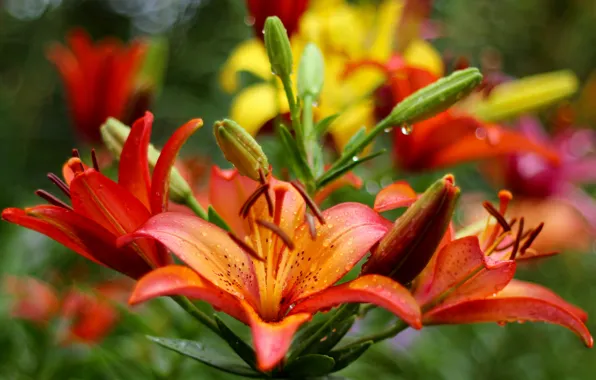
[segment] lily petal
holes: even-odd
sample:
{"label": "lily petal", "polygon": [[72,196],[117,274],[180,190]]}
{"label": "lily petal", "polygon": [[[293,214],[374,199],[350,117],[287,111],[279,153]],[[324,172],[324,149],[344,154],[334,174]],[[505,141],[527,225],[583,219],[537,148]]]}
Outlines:
{"label": "lily petal", "polygon": [[317,222],[316,229],[317,233],[314,242],[310,235],[308,227],[305,223],[296,233],[294,250],[283,257],[280,268],[285,268],[285,281],[284,296],[288,304],[318,292],[332,285],[347,273],[391,227],[391,223],[367,206],[356,203],[342,203],[324,211],[323,215],[327,224],[321,225]]}
{"label": "lily petal", "polygon": [[344,303],[371,303],[384,308],[390,311],[403,320],[411,326],[418,329],[422,327],[420,309],[417,302],[407,289],[398,283],[386,277],[378,275],[365,275],[346,283],[328,288],[311,296],[303,301],[299,301],[296,305],[290,312],[290,314],[302,313],[308,313],[313,314],[318,311],[323,311]]}
{"label": "lily petal", "polygon": [[436,308],[424,315],[424,324],[454,324],[487,322],[542,321],[561,325],[570,329],[583,339],[585,346],[593,347],[593,338],[582,320],[585,314],[549,290],[538,285],[521,281],[514,280],[495,296],[484,299],[477,299],[448,306]]}
{"label": "lily petal", "polygon": [[311,319],[312,315],[308,313],[299,313],[288,316],[277,322],[267,322],[262,320],[252,307],[246,306],[245,311],[249,320],[249,324],[251,328],[253,341],[257,357],[257,364],[260,370],[265,371],[273,369],[285,356],[291,344],[294,334],[301,325]]}
{"label": "lily petal", "polygon": [[475,235],[455,240],[445,246],[438,252],[434,266],[434,272],[422,272],[426,277],[420,278],[413,292],[414,296],[420,305],[432,305],[440,300],[441,304],[450,304],[471,298],[486,297],[499,291],[505,287],[513,277],[516,265],[514,261],[496,261],[484,255],[480,247],[478,239]]}
{"label": "lily petal", "polygon": [[411,186],[406,181],[397,181],[392,184],[380,190],[377,195],[374,202],[374,210],[378,212],[382,212],[391,210],[402,207],[407,207],[414,203],[418,197],[418,196]]}
{"label": "lily petal", "polygon": [[136,253],[130,249],[117,249],[115,245],[116,236],[94,222],[74,212],[57,206],[42,205],[23,210],[15,208],[5,209],[2,213],[2,218],[8,221],[39,232],[49,237],[86,258],[122,273],[133,278],[137,278],[151,270],[150,266]]}
{"label": "lily petal", "polygon": [[279,114],[283,114],[289,111],[289,107],[283,91],[279,91],[274,86],[269,83],[259,83],[246,88],[239,92],[234,99],[230,107],[230,118],[234,120],[252,135],[256,135],[262,126],[268,121],[273,119]]}
{"label": "lily petal", "polygon": [[150,201],[152,213],[156,214],[167,210],[170,174],[178,153],[182,146],[193,133],[203,125],[202,119],[192,119],[176,130],[168,140],[163,148],[154,168],[151,186],[151,192]]}
{"label": "lily petal", "polygon": [[216,310],[220,310],[242,322],[249,323],[244,311],[237,298],[223,290],[211,284],[190,268],[178,265],[171,265],[159,268],[150,272],[139,280],[136,284],[128,302],[132,305],[138,304],[157,297],[179,295],[188,297],[194,299],[206,301],[213,306]]}
{"label": "lily petal", "polygon": [[[242,71],[246,71],[258,76],[264,80],[267,80],[272,77],[269,61],[263,43],[259,40],[255,38],[246,41],[236,47],[229,58],[220,74],[220,82],[224,90],[229,93],[235,92],[239,87],[237,75]],[[233,118],[235,121],[239,120]]]}
{"label": "lily petal", "polygon": [[153,120],[153,116],[150,112],[146,112],[144,117],[137,120],[132,127],[130,133],[123,146],[118,169],[118,183],[125,188],[144,204],[149,211],[149,201],[150,177],[148,163],[148,146],[150,142],[150,138]]}
{"label": "lily petal", "polygon": [[257,283],[252,260],[228,235],[224,230],[195,216],[184,213],[166,212],[155,215],[136,231],[118,239],[117,244],[121,246],[129,243],[136,239],[145,237],[154,239],[163,244],[200,275],[217,287],[222,289],[239,298],[246,298],[254,305],[259,298]]}

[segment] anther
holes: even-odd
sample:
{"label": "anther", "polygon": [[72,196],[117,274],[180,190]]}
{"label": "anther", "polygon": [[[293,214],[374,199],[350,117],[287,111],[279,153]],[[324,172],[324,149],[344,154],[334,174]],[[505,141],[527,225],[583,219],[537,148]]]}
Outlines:
{"label": "anther", "polygon": [[526,254],[525,253],[528,248],[529,248],[536,238],[540,233],[544,226],[544,223],[540,223],[534,230],[532,230],[528,237],[520,249],[520,255]]}
{"label": "anther", "polygon": [[92,149],[91,152],[92,161],[93,167],[96,171],[100,172],[100,168],[98,162],[95,150],[96,149]]}
{"label": "anther", "polygon": [[263,220],[256,220],[256,223],[268,229],[278,236],[284,243],[288,248],[289,250],[293,250],[294,248],[294,244],[291,239],[280,227],[275,224],[274,223]]}
{"label": "anther", "polygon": [[85,170],[84,166],[81,160],[80,159],[80,154],[78,150],[78,149],[74,148],[76,149],[72,149],[72,157],[78,158],[79,160],[80,168],[81,166],[81,171],[84,172]]}
{"label": "anther", "polygon": [[258,253],[249,245],[241,239],[232,233],[228,231],[228,236],[237,244],[248,254],[252,257],[259,261],[264,261],[264,259],[258,255]]}
{"label": "anther", "polygon": [[253,205],[264,192],[268,192],[269,186],[270,185],[266,183],[258,187],[248,198],[242,206],[240,210],[239,215],[245,218],[247,217],[250,210],[250,209]]}
{"label": "anther", "polygon": [[314,201],[310,197],[300,183],[296,181],[292,181],[291,183],[294,188],[298,191],[305,202],[312,212],[314,214],[321,224],[325,224],[326,222],[320,210]]}
{"label": "anther", "polygon": [[512,251],[510,258],[510,260],[515,260],[515,258],[517,254],[519,246],[519,244],[522,238],[524,226],[524,218],[522,217],[519,222],[519,226],[517,235],[515,239]]}
{"label": "anther", "polygon": [[506,220],[500,213],[490,202],[486,201],[483,202],[483,207],[494,217],[505,232],[512,230]]}
{"label": "anther", "polygon": [[46,201],[55,206],[61,207],[66,209],[69,210],[74,211],[72,207],[59,199],[55,196],[48,192],[40,189],[35,191],[35,194]]}
{"label": "anther", "polygon": [[47,176],[49,180],[53,183],[69,198],[71,198],[71,196],[69,188],[67,184],[61,179],[56,175],[53,173],[48,173]]}

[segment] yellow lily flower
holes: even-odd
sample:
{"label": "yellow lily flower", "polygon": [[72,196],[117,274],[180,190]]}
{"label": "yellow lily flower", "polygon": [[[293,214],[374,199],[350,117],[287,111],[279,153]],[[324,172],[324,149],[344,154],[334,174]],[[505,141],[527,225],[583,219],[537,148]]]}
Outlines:
{"label": "yellow lily flower", "polygon": [[[309,42],[315,43],[322,51],[325,61],[325,84],[315,111],[315,118],[321,119],[341,112],[341,116],[332,123],[330,130],[338,149],[342,149],[349,139],[362,126],[371,127],[375,124],[373,100],[368,96],[384,79],[383,74],[373,68],[363,68],[344,79],[345,66],[350,62],[368,60],[386,62],[393,53],[394,37],[402,12],[404,2],[400,0],[386,0],[377,6],[369,4],[351,4],[344,0],[324,0],[313,3],[301,18],[298,32],[291,37],[291,44],[296,65],[305,45]],[[267,122],[279,114],[288,112],[288,105],[281,84],[272,74],[263,43],[255,38],[243,43],[236,48],[225,65],[220,76],[220,82],[224,90],[230,93],[238,91],[233,101],[229,116],[253,135]],[[443,65],[440,55],[429,43],[417,38],[411,42],[403,53],[403,58],[407,64],[429,70],[439,76],[443,75]],[[262,83],[239,89],[238,74],[242,71],[247,71],[262,79]]]}

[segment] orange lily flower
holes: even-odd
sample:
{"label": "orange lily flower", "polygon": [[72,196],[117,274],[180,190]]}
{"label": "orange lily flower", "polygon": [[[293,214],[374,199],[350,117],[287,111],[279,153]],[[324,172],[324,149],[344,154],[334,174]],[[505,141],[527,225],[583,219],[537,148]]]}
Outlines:
{"label": "orange lily flower", "polygon": [[[414,171],[451,166],[459,163],[491,158],[521,151],[536,153],[556,164],[559,158],[556,152],[548,146],[534,142],[518,132],[506,129],[496,124],[484,122],[468,114],[464,110],[450,109],[421,122],[396,128],[393,135],[395,160],[401,168]],[[374,61],[365,61],[352,64],[347,67],[346,76],[363,67],[374,67],[385,73],[388,83],[376,90],[377,103],[376,117],[380,119],[388,115],[394,105],[418,90],[436,81],[440,78],[428,70],[422,68],[406,65],[400,56],[394,56],[385,64]]]}
{"label": "orange lily flower", "polygon": [[[158,296],[180,295],[203,300],[250,326],[257,357],[258,367],[263,371],[271,370],[283,360],[295,331],[318,311],[324,311],[343,303],[356,302],[372,303],[388,309],[415,328],[420,328],[419,308],[409,292],[399,284],[386,277],[375,275],[367,275],[343,284],[334,286],[369,250],[388,230],[391,224],[367,206],[356,203],[343,203],[319,213],[313,201],[303,195],[300,186],[270,178],[262,185],[241,175],[235,170],[220,170],[215,167],[210,185],[210,202],[234,233],[229,233],[203,220],[187,214],[169,212],[154,216],[134,233],[119,239],[119,244],[128,244],[140,238],[153,238],[166,246],[189,267],[174,265],[156,269],[138,281],[130,300],[133,305]],[[317,222],[308,223],[307,205],[317,217]]]}
{"label": "orange lily flower", "polygon": [[42,233],[71,249],[86,258],[136,279],[148,272],[153,268],[169,264],[171,259],[164,248],[152,241],[139,241],[133,246],[121,248],[116,246],[116,239],[135,230],[155,214],[165,211],[167,207],[170,171],[179,150],[188,137],[202,125],[201,119],[191,120],[176,131],[164,147],[150,179],[147,154],[153,117],[148,111],[145,116],[135,122],[123,149],[119,164],[118,183],[101,174],[95,158],[93,167],[86,167],[78,157],[78,153],[65,164],[63,170],[64,182],[52,173],[47,176],[71,199],[72,207],[45,191],[39,189],[36,193],[51,203],[23,209],[9,208],[2,211],[2,218],[8,221]]}
{"label": "orange lily flower", "polygon": [[247,0],[246,3],[251,18],[250,22],[253,26],[256,37],[263,39],[263,31],[266,18],[270,16],[276,16],[280,18],[290,37],[297,30],[300,18],[306,10],[308,6],[309,0]]}
{"label": "orange lily flower", "polygon": [[[583,310],[568,303],[551,291],[538,285],[513,279],[516,268],[516,261],[546,256],[554,253],[542,253],[532,249],[532,243],[542,229],[542,224],[535,228],[524,229],[524,218],[507,221],[504,216],[512,195],[505,190],[499,193],[500,205],[499,210],[487,202],[483,203],[491,215],[488,221],[471,226],[465,231],[459,233],[465,237],[456,238],[452,228],[447,232],[430,262],[413,283],[411,291],[422,309],[423,325],[495,322],[502,324],[507,322],[540,321],[558,324],[568,328],[580,336],[588,348],[593,346],[593,339],[585,324],[587,316]],[[396,208],[403,206],[408,195],[413,193],[405,186],[393,187]],[[388,192],[385,193],[385,210],[390,209]]]}
{"label": "orange lily flower", "polygon": [[89,36],[83,29],[78,28],[71,31],[67,37],[68,47],[58,44],[54,44],[48,49],[47,57],[57,68],[62,78],[65,89],[73,124],[81,136],[90,142],[101,142],[100,129],[101,124],[110,116],[123,120],[133,120],[140,115],[131,114],[145,108],[137,107],[133,102],[147,102],[149,99],[140,99],[137,95],[134,80],[144,58],[147,46],[141,41],[134,41],[128,46],[123,46],[117,39],[105,39],[94,45]]}

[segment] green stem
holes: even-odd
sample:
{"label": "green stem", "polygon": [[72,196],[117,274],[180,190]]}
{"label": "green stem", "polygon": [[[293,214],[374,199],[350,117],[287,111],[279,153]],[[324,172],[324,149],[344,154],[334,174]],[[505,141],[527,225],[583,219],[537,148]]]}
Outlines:
{"label": "green stem", "polygon": [[375,334],[371,334],[360,338],[356,340],[341,348],[343,349],[357,346],[363,343],[371,341],[374,343],[380,342],[380,341],[391,338],[397,335],[404,330],[409,327],[408,324],[401,320],[397,320],[395,324],[386,330]]}
{"label": "green stem", "polygon": [[313,177],[321,175],[323,171],[322,152],[321,146],[318,142],[318,137],[314,129],[313,110],[314,100],[312,96],[313,95],[305,94],[303,98],[302,115],[302,127],[304,134],[304,147],[306,154],[307,162],[314,173]]}
{"label": "green stem", "polygon": [[208,216],[206,211],[202,207],[194,196],[194,195],[190,194],[185,200],[185,205],[191,209],[196,215],[205,220],[208,220]]}
{"label": "green stem", "polygon": [[296,137],[299,143],[298,146],[301,151],[303,155],[305,154],[303,140],[304,142],[304,136],[302,128],[300,122],[300,109],[296,101],[293,91],[291,79],[289,76],[280,76],[288,102],[290,110],[290,115],[292,123],[293,130],[295,131]]}
{"label": "green stem", "polygon": [[175,296],[170,297],[183,308],[186,312],[219,336],[220,336],[219,330],[215,321],[196,307],[195,305],[191,303],[189,299],[183,296]]}

